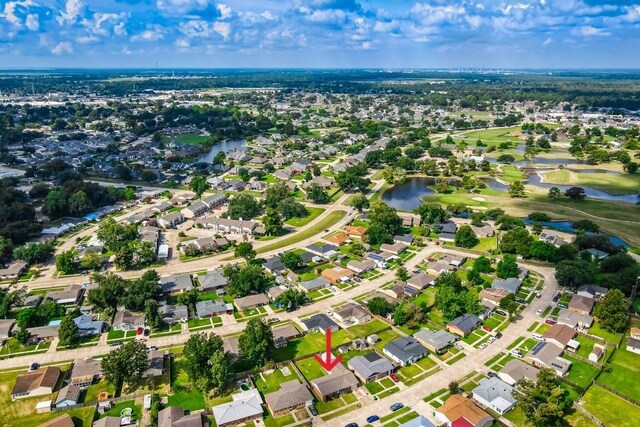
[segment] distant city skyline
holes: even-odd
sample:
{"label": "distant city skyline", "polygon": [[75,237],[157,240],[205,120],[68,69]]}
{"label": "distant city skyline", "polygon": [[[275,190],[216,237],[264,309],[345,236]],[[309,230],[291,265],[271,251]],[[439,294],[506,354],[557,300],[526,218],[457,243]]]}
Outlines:
{"label": "distant city skyline", "polygon": [[573,69],[640,68],[640,1],[551,0],[483,1],[451,0],[406,1],[358,0],[231,0],[221,1],[199,0],[2,0],[0,4],[0,68],[176,68],[401,68]]}

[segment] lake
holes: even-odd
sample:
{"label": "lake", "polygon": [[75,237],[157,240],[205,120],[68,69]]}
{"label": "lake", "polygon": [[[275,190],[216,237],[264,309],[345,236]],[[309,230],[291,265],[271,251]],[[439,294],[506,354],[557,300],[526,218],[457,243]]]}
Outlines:
{"label": "lake", "polygon": [[196,163],[200,162],[205,163],[212,163],[215,157],[219,152],[223,152],[227,153],[238,150],[244,150],[247,144],[245,140],[226,140],[219,143],[213,145],[208,153],[196,159]]}
{"label": "lake", "polygon": [[[577,230],[574,229],[571,221],[551,221],[547,222],[540,222],[545,227],[565,232],[572,233],[577,233]],[[615,245],[627,248],[631,246],[630,245],[618,237],[609,235],[609,240]],[[535,222],[527,218],[521,218],[525,223],[530,225]],[[596,234],[589,232],[585,234]]]}
{"label": "lake", "polygon": [[425,177],[414,177],[406,179],[405,183],[397,185],[383,192],[381,198],[387,205],[396,209],[406,211],[412,211],[419,207],[422,203],[421,198],[428,195],[434,194],[434,190],[427,187],[436,183],[435,178]]}

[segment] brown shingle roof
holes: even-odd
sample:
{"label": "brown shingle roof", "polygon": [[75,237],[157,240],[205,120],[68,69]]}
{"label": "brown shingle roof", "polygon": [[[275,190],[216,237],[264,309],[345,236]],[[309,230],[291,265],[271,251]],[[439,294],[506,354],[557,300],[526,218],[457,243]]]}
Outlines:
{"label": "brown shingle roof", "polygon": [[446,417],[451,423],[461,418],[465,419],[474,425],[478,425],[485,419],[491,419],[490,415],[477,406],[469,399],[461,395],[453,395],[448,398],[444,405],[437,410]]}
{"label": "brown shingle roof", "polygon": [[44,423],[40,424],[40,427],[74,427],[74,423],[72,418],[68,414],[64,414],[55,418]]}
{"label": "brown shingle roof", "polygon": [[19,375],[16,380],[16,384],[13,386],[12,394],[21,394],[30,392],[40,387],[49,387],[53,389],[56,385],[60,376],[61,372],[60,368],[56,367],[50,366],[49,367],[41,368],[35,371]]}

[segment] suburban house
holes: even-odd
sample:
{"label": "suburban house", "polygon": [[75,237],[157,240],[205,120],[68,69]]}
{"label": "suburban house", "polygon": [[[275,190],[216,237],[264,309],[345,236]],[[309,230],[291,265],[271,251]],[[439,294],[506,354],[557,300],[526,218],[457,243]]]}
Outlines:
{"label": "suburban house", "polygon": [[59,367],[51,366],[47,366],[34,371],[24,373],[17,376],[15,384],[11,392],[11,396],[12,400],[28,397],[45,395],[53,393],[61,375],[61,371]]}
{"label": "suburban house", "polygon": [[558,376],[563,376],[567,373],[571,366],[571,362],[561,357],[564,349],[550,342],[539,342],[525,355],[525,359],[534,365],[534,366],[552,368]]}
{"label": "suburban house", "polygon": [[280,384],[280,390],[265,395],[265,400],[271,414],[275,417],[282,414],[288,413],[299,407],[308,406],[312,405],[313,401],[313,396],[306,386],[297,380],[291,380]]}
{"label": "suburban house", "polygon": [[280,326],[272,329],[275,346],[278,348],[285,347],[290,340],[300,337],[302,335],[300,331],[291,324]]}
{"label": "suburban house", "polygon": [[229,281],[227,279],[224,275],[222,269],[217,268],[213,270],[208,271],[206,274],[198,276],[198,280],[200,284],[200,288],[204,291],[216,291],[218,295],[224,293],[224,289]]}
{"label": "suburban house", "polygon": [[87,358],[85,359],[80,359],[75,361],[68,377],[69,383],[77,386],[81,388],[87,388],[102,376],[101,360]]}
{"label": "suburban house", "polygon": [[411,286],[419,290],[425,289],[425,288],[434,284],[436,277],[423,272],[414,274],[408,279],[406,283]]}
{"label": "suburban house", "polygon": [[197,412],[186,415],[184,409],[180,407],[167,407],[158,412],[157,416],[158,418],[158,427],[209,427],[209,421],[204,413]]}
{"label": "suburban house", "polygon": [[495,279],[490,287],[493,289],[500,289],[505,290],[513,294],[517,293],[523,283],[517,278],[508,278],[506,279]]}
{"label": "suburban house", "polygon": [[577,327],[584,328],[588,328],[592,325],[594,320],[592,316],[588,315],[580,314],[576,312],[565,309],[562,309],[558,312],[557,321],[558,324],[565,325],[571,328],[575,328]]}
{"label": "suburban house", "polygon": [[285,269],[285,267],[281,260],[282,259],[278,256],[273,256],[265,261],[263,265],[263,269],[264,268],[268,271],[273,274],[276,274]]}
{"label": "suburban house", "polygon": [[94,320],[91,316],[85,315],[81,315],[73,319],[73,320],[77,327],[79,336],[89,336],[98,335],[102,333],[105,329],[106,325],[104,321],[98,321]]}
{"label": "suburban house", "polygon": [[224,337],[223,340],[223,348],[225,352],[230,354],[233,356],[239,356],[240,354],[240,350],[239,341],[238,337]]}
{"label": "suburban house", "polygon": [[432,331],[428,329],[422,329],[412,336],[428,350],[434,353],[438,354],[446,352],[449,347],[459,339],[454,335],[444,330]]}
{"label": "suburban house", "polygon": [[398,427],[436,427],[431,421],[424,416],[420,415],[404,423],[399,425]]}
{"label": "suburban house", "polygon": [[198,318],[202,319],[220,315],[223,314],[233,314],[233,308],[232,304],[226,303],[221,300],[217,301],[207,300],[202,301],[198,301],[196,304],[196,313]]}
{"label": "suburban house", "polygon": [[494,378],[485,378],[481,379],[478,386],[472,390],[474,399],[482,406],[489,408],[498,413],[503,415],[513,408],[518,401],[513,396],[514,390],[512,386],[497,378],[493,377]]}
{"label": "suburban house", "polygon": [[354,303],[349,303],[334,312],[334,317],[340,321],[346,324],[358,324],[363,323],[368,321],[372,318],[371,314],[358,304]]}
{"label": "suburban house", "polygon": [[135,314],[125,309],[126,310],[118,310],[115,315],[112,324],[112,329],[116,330],[120,330],[124,331],[137,329],[139,327],[144,327],[145,323],[145,318],[144,314]]}
{"label": "suburban house", "polygon": [[355,238],[361,238],[365,235],[367,230],[365,227],[359,226],[348,226],[344,228],[346,229],[345,230],[350,237]]}
{"label": "suburban house", "polygon": [[370,259],[366,259],[362,261],[354,260],[350,260],[347,264],[347,268],[359,274],[370,271],[376,268],[376,263]]}
{"label": "suburban house", "polygon": [[483,301],[487,302],[494,305],[499,305],[501,300],[512,293],[505,289],[486,288],[482,290],[479,294]]}
{"label": "suburban house", "polygon": [[184,208],[180,211],[185,217],[190,219],[201,215],[209,211],[209,206],[201,201],[197,201]]}
{"label": "suburban house", "polygon": [[0,280],[5,280],[14,279],[20,276],[27,269],[28,265],[25,261],[19,260],[15,260],[9,265],[5,268],[0,268]]}
{"label": "suburban house", "polygon": [[526,378],[532,381],[536,382],[539,369],[534,366],[522,361],[518,359],[513,359],[506,363],[503,369],[498,372],[498,377],[503,381],[511,386],[515,385],[517,381]]}
{"label": "suburban house", "polygon": [[262,293],[258,294],[249,295],[239,298],[235,298],[234,301],[235,306],[241,311],[252,308],[269,304],[269,298],[265,294]]}
{"label": "suburban house", "polygon": [[355,274],[355,272],[347,268],[337,266],[332,268],[326,269],[322,271],[321,276],[326,279],[332,283],[341,283],[348,282]]}
{"label": "suburban house", "polygon": [[45,300],[51,300],[55,302],[60,305],[78,305],[84,293],[84,288],[80,285],[70,285],[62,290],[58,291],[50,291],[45,294]]}
{"label": "suburban house", "polygon": [[54,406],[57,407],[73,406],[79,403],[82,390],[78,385],[72,384],[68,384],[60,389],[56,398],[54,402]]}
{"label": "suburban house", "polygon": [[348,363],[348,368],[353,371],[358,378],[364,383],[367,383],[387,376],[393,372],[394,368],[392,364],[385,358],[374,352],[373,352],[365,355],[353,357]]}
{"label": "suburban house", "polygon": [[452,333],[460,336],[464,337],[473,331],[481,323],[481,319],[474,315],[468,313],[454,319],[446,325],[447,330]]}
{"label": "suburban house", "polygon": [[577,291],[577,295],[589,298],[598,299],[602,298],[607,294],[608,289],[600,286],[592,285],[584,285],[579,287]]}
{"label": "suburban house", "polygon": [[171,325],[178,323],[186,323],[189,319],[187,306],[183,305],[172,305],[164,304],[159,307],[159,310],[158,310],[166,324]]}
{"label": "suburban house", "polygon": [[166,228],[174,228],[178,225],[185,221],[184,213],[179,212],[172,212],[162,216],[158,219],[158,223],[161,227]]}
{"label": "suburban house", "polygon": [[312,244],[305,247],[306,251],[323,258],[328,259],[338,254],[338,247],[330,244]]}
{"label": "suburban house", "polygon": [[564,349],[564,348],[568,346],[573,339],[577,334],[575,330],[565,325],[558,324],[554,324],[550,329],[543,334],[546,341],[554,344]]}
{"label": "suburban house", "polygon": [[384,252],[388,252],[395,255],[398,255],[406,251],[407,247],[404,243],[397,243],[389,244],[384,243],[380,246],[380,250]]}
{"label": "suburban house", "polygon": [[167,294],[180,293],[190,290],[194,288],[191,276],[190,274],[179,274],[160,278],[160,282],[161,288],[163,293]]}
{"label": "suburban house", "polygon": [[405,234],[403,234],[394,236],[393,241],[396,243],[407,245],[407,246],[412,244],[414,239],[414,238],[413,234],[409,233]]}
{"label": "suburban house", "polygon": [[59,325],[47,325],[47,326],[27,328],[29,334],[28,343],[35,344],[41,342],[50,342],[58,336]]}
{"label": "suburban house", "polygon": [[16,323],[14,319],[0,319],[0,342],[2,342],[6,340],[11,336],[11,332]]}
{"label": "suburban house", "polygon": [[214,209],[222,206],[227,202],[227,197],[223,192],[219,192],[202,198],[201,201],[207,205],[210,209]]}
{"label": "suburban house", "polygon": [[456,394],[449,397],[445,403],[435,411],[435,416],[438,422],[449,427],[489,427],[493,424],[494,420],[491,416],[479,407],[470,399],[459,394]]}
{"label": "suburban house", "polygon": [[595,300],[592,298],[579,295],[573,295],[569,303],[568,307],[569,311],[584,315],[589,315],[595,304]]}
{"label": "suburban house", "polygon": [[[40,427],[74,427],[75,425],[72,417],[69,414],[65,413],[61,415],[50,420],[40,424]],[[95,422],[94,425],[95,427]]]}
{"label": "suburban house", "polygon": [[142,378],[152,378],[160,376],[164,374],[164,353],[160,349],[155,351],[149,351],[147,356],[148,360],[148,367],[146,371],[142,374]]}
{"label": "suburban house", "polygon": [[330,285],[330,282],[326,278],[322,277],[318,277],[308,281],[300,282],[299,285],[303,291],[307,293],[320,289],[324,288]]}
{"label": "suburban house", "polygon": [[236,425],[253,420],[262,418],[264,411],[262,407],[263,401],[259,392],[255,389],[240,392],[232,395],[232,401],[230,402],[215,406],[211,409],[217,426],[222,427]]}
{"label": "suburban house", "polygon": [[325,314],[316,314],[302,322],[307,331],[312,332],[322,332],[324,335],[327,329],[331,329],[332,332],[336,332],[340,329],[339,325],[336,323]]}
{"label": "suburban house", "polygon": [[329,374],[311,381],[312,388],[317,397],[324,401],[325,401],[338,396],[341,394],[350,392],[356,389],[359,385],[358,381],[352,372],[347,369],[340,363],[338,363]]}
{"label": "suburban house", "polygon": [[348,235],[344,233],[339,232],[325,239],[325,240],[332,244],[340,246],[350,241],[350,239]]}
{"label": "suburban house", "polygon": [[414,338],[406,336],[403,336],[386,344],[383,349],[383,353],[402,366],[405,366],[416,362],[427,355],[428,353],[427,349]]}
{"label": "suburban house", "polygon": [[[378,268],[386,268],[387,266],[387,257],[381,254],[378,254],[373,252],[369,252],[365,254],[365,259],[370,260],[374,262]],[[391,255],[393,254],[388,254]]]}
{"label": "suburban house", "polygon": [[194,220],[194,225],[198,225],[204,228],[213,230],[213,232],[223,234],[233,233],[238,234],[247,234],[251,235],[256,234],[264,234],[264,228],[258,223],[253,221],[239,220],[224,218],[212,217],[210,218]]}
{"label": "suburban house", "polygon": [[640,339],[634,338],[627,338],[626,350],[637,354],[640,354]]}

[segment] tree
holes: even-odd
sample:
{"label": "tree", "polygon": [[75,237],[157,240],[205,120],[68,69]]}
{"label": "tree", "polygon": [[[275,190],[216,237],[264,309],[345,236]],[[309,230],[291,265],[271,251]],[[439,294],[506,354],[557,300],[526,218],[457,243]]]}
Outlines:
{"label": "tree", "polygon": [[98,227],[97,236],[104,244],[107,249],[115,252],[138,238],[138,230],[136,224],[129,224],[129,225],[117,223],[113,218],[108,218],[105,220],[101,221]]}
{"label": "tree", "polygon": [[561,195],[560,189],[557,187],[551,187],[548,192],[548,198],[553,200],[559,198]]}
{"label": "tree", "polygon": [[226,289],[226,294],[236,297],[242,297],[253,291],[258,292],[263,292],[271,285],[272,281],[265,273],[261,266],[250,264],[243,267],[236,265],[228,265],[224,270],[224,275],[228,281]]}
{"label": "tree", "polygon": [[211,371],[210,382],[210,386],[216,394],[220,392],[225,387],[227,379],[231,372],[229,356],[222,350],[216,350],[211,356],[208,363]]}
{"label": "tree", "polygon": [[90,270],[97,270],[102,263],[103,259],[101,255],[97,253],[88,253],[83,256],[79,264],[85,269]]}
{"label": "tree", "polygon": [[254,366],[262,366],[270,358],[271,354],[275,347],[274,344],[273,333],[270,327],[260,319],[250,319],[248,323],[239,339],[239,345],[241,354],[243,358]]}
{"label": "tree", "polygon": [[572,227],[576,230],[582,231],[585,232],[590,232],[597,233],[600,231],[600,227],[598,225],[591,221],[586,219],[576,221],[572,222]]}
{"label": "tree", "polygon": [[14,336],[19,343],[23,345],[23,346],[27,344],[29,339],[31,335],[28,329],[24,328],[23,329],[19,329],[14,335]]}
{"label": "tree", "polygon": [[[183,351],[183,367],[189,379],[201,392],[205,393],[215,384],[214,375],[211,363],[211,359],[214,354],[220,352],[224,353],[223,342],[221,338],[214,333],[197,333],[190,336],[185,345]],[[220,360],[216,359],[216,365]]]}
{"label": "tree", "polygon": [[325,189],[321,186],[314,183],[307,186],[306,191],[308,198],[315,203],[320,204],[325,204],[330,202],[331,198]]}
{"label": "tree", "polygon": [[227,216],[232,219],[237,219],[250,220],[259,214],[260,210],[260,205],[256,199],[256,198],[248,194],[242,194],[242,193],[233,197],[229,202]]}
{"label": "tree", "polygon": [[282,232],[283,228],[283,222],[282,217],[279,211],[273,208],[267,208],[264,216],[262,219],[263,225],[265,230],[265,234],[273,236],[277,236]]}
{"label": "tree", "polygon": [[14,249],[13,254],[14,258],[23,260],[29,264],[34,264],[44,262],[51,258],[55,250],[52,242],[45,242],[41,243],[28,243]]}
{"label": "tree", "polygon": [[508,185],[508,191],[510,195],[510,197],[515,198],[521,198],[525,197],[524,190],[525,190],[524,186],[521,181],[516,181]]}
{"label": "tree", "polygon": [[555,277],[560,286],[571,287],[576,287],[593,282],[595,274],[594,270],[590,262],[579,259],[580,260],[567,260],[559,262],[556,267]]}
{"label": "tree", "polygon": [[54,188],[48,192],[43,208],[49,217],[54,218],[58,218],[64,215],[67,211],[68,207],[67,202],[67,198],[63,190],[59,188]]}
{"label": "tree", "polygon": [[430,204],[424,204],[418,207],[415,211],[415,213],[421,216],[423,223],[430,224],[439,224],[445,222],[450,216],[448,212],[439,204],[432,203]]}
{"label": "tree", "polygon": [[352,207],[354,207],[358,212],[362,212],[364,209],[368,209],[370,207],[370,203],[368,198],[365,195],[361,194],[358,194],[354,195],[350,203]]}
{"label": "tree", "polygon": [[103,357],[101,365],[103,373],[108,382],[114,385],[116,389],[120,388],[125,381],[131,385],[135,384],[141,379],[142,375],[149,367],[148,358],[148,347],[141,341],[134,340],[125,343],[120,347],[112,351]]}
{"label": "tree", "polygon": [[196,310],[196,305],[199,299],[200,292],[197,288],[193,288],[181,293],[178,297],[178,303],[186,306],[193,312],[197,311]]}
{"label": "tree", "polygon": [[144,307],[145,323],[146,325],[150,326],[153,331],[158,330],[162,326],[164,322],[162,316],[159,311],[159,303],[155,300],[147,300]]}
{"label": "tree", "polygon": [[476,235],[472,229],[469,225],[463,225],[456,231],[455,238],[455,245],[461,247],[467,248],[471,248],[475,246],[480,242]]}
{"label": "tree", "polygon": [[189,183],[189,189],[195,193],[196,197],[200,197],[209,187],[209,185],[206,180],[206,178],[202,175],[197,175],[193,177]]}
{"label": "tree", "polygon": [[628,323],[628,317],[627,313],[628,305],[622,292],[618,289],[609,289],[601,303],[596,306],[595,314],[601,326],[607,330],[615,333],[624,331]]}
{"label": "tree", "polygon": [[59,345],[63,346],[67,346],[71,347],[77,345],[79,338],[79,333],[78,328],[76,324],[70,315],[65,315],[60,324],[58,332]]}
{"label": "tree", "polygon": [[56,257],[56,269],[60,272],[67,274],[72,274],[75,270],[75,253],[73,249],[63,252]]}
{"label": "tree", "polygon": [[0,264],[9,261],[11,257],[13,250],[13,245],[11,240],[4,237],[0,235]]}
{"label": "tree", "polygon": [[284,266],[290,270],[295,270],[303,266],[304,262],[301,256],[297,252],[291,251],[283,254],[280,259]]}
{"label": "tree", "polygon": [[389,302],[385,298],[379,297],[375,297],[367,302],[367,307],[371,313],[380,316],[385,317],[394,310],[395,306]]}
{"label": "tree", "polygon": [[370,225],[366,235],[370,244],[374,244],[389,242],[398,232],[402,225],[402,219],[397,215],[396,210],[383,203],[381,203],[370,209],[368,217]]}
{"label": "tree", "polygon": [[396,277],[401,281],[407,281],[410,277],[408,270],[403,266],[399,266],[396,270]]}
{"label": "tree", "polygon": [[451,381],[448,385],[449,393],[452,395],[458,394],[460,390],[459,384],[455,381]]}
{"label": "tree", "polygon": [[519,393],[519,404],[526,417],[527,421],[533,426],[538,427],[542,427],[557,426],[561,425],[564,413],[572,404],[571,400],[568,396],[568,392],[561,386],[554,371],[549,368],[542,368],[537,375],[537,380],[535,383],[527,378],[523,378],[516,383],[516,389]]}
{"label": "tree", "polygon": [[551,218],[548,214],[544,212],[540,212],[536,211],[531,213],[527,216],[528,219],[535,222],[547,222],[551,221]]}
{"label": "tree", "polygon": [[26,296],[26,290],[23,288],[14,288],[12,284],[7,287],[0,288],[0,318],[5,319],[10,313],[13,307],[21,306]]}
{"label": "tree", "polygon": [[139,278],[128,281],[127,291],[120,301],[127,309],[134,311],[140,311],[144,310],[146,302],[150,300],[157,300],[162,293],[159,276],[155,270],[148,270]]}
{"label": "tree", "polygon": [[69,197],[68,204],[69,212],[75,216],[80,217],[90,211],[91,207],[91,203],[85,191],[79,190]]}
{"label": "tree", "polygon": [[530,250],[530,246],[534,241],[534,239],[524,227],[517,227],[512,229],[511,229],[505,233],[500,241],[500,250],[505,253],[520,254],[524,256],[528,256]]}
{"label": "tree", "polygon": [[481,256],[475,259],[473,263],[473,269],[478,271],[480,273],[489,273],[493,271],[493,269],[491,265],[491,260],[482,254]]}
{"label": "tree", "polygon": [[127,281],[113,273],[109,272],[105,274],[94,273],[91,277],[91,281],[96,285],[89,290],[88,297],[89,302],[98,308],[104,310],[115,311],[116,308],[120,300],[126,291],[126,287]]}
{"label": "tree", "polygon": [[565,196],[575,201],[577,201],[582,200],[586,198],[586,195],[584,189],[580,187],[569,187],[565,192]]}
{"label": "tree", "polygon": [[253,245],[249,242],[241,242],[235,247],[234,252],[234,256],[244,258],[247,263],[251,262],[256,256],[256,252],[253,247]]}
{"label": "tree", "polygon": [[519,272],[518,265],[517,266],[516,256],[511,254],[504,254],[503,259],[498,262],[496,271],[496,275],[500,278],[504,279],[508,278],[517,277]]}
{"label": "tree", "polygon": [[640,165],[636,162],[629,162],[625,164],[623,168],[626,172],[630,174],[634,174],[637,172],[638,172]]}
{"label": "tree", "polygon": [[306,304],[310,301],[309,297],[303,292],[296,289],[291,288],[286,290],[275,299],[275,303],[279,306],[286,309],[288,311],[293,311],[302,306]]}

